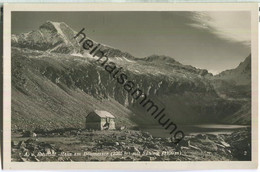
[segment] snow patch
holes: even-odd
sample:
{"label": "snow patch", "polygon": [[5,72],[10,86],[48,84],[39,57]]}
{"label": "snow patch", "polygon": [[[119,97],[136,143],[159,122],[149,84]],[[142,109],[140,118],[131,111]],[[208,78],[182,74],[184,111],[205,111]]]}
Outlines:
{"label": "snow patch", "polygon": [[44,36],[40,30],[38,30],[38,31],[44,40]]}
{"label": "snow patch", "polygon": [[11,39],[12,37],[12,41],[13,40],[16,42],[18,42],[18,39],[16,35],[12,35]]}
{"label": "snow patch", "polygon": [[135,61],[130,60],[125,57],[122,57],[127,61],[133,63]]}
{"label": "snow patch", "polygon": [[159,89],[162,84],[162,82],[161,80],[158,84],[158,87]]}
{"label": "snow patch", "polygon": [[137,73],[139,73],[141,72],[135,69],[134,71]]}
{"label": "snow patch", "polygon": [[61,28],[60,24],[62,23],[55,22],[51,22],[57,31],[59,35],[63,37],[66,44],[70,43],[71,45],[70,40],[69,42],[66,36],[61,29]]}
{"label": "snow patch", "polygon": [[27,39],[29,34],[31,33],[31,31],[29,32],[21,34],[24,36],[24,39]]}
{"label": "snow patch", "polygon": [[55,47],[49,50],[48,51],[48,52],[52,52],[56,50],[62,46],[62,44],[58,45]]}
{"label": "snow patch", "polygon": [[98,76],[98,85],[102,84],[101,83],[101,77],[99,72],[97,72]]}
{"label": "snow patch", "polygon": [[79,53],[73,53],[71,54],[72,56],[83,57],[83,55]]}

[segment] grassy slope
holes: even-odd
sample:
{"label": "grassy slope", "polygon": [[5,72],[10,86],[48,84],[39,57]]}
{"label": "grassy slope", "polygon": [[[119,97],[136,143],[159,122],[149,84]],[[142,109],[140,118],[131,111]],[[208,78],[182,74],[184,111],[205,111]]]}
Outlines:
{"label": "grassy slope", "polygon": [[[54,83],[39,73],[36,67],[32,65],[32,60],[14,52],[12,58],[12,129],[31,129],[37,127],[48,129],[72,127],[76,127],[83,128],[84,126],[85,116],[91,111],[95,109],[101,109],[109,111],[117,117],[116,121],[118,125],[126,125],[130,126],[134,124],[127,117],[132,114],[130,111],[120,104],[112,99],[110,100],[101,100],[95,98],[76,88],[69,88],[65,85],[60,83]],[[50,62],[59,70],[63,67],[62,64],[55,64],[54,62]]]}

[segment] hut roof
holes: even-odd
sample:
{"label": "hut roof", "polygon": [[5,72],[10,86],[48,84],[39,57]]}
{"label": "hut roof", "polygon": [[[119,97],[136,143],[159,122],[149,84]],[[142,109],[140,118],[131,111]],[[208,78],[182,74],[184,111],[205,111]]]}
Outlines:
{"label": "hut roof", "polygon": [[99,116],[99,117],[104,118],[115,118],[112,114],[106,111],[96,110],[93,112]]}

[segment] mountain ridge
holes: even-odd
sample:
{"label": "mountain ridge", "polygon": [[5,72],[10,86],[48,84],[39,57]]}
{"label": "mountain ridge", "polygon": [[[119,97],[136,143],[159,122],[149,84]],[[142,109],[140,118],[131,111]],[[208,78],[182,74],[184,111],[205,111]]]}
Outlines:
{"label": "mountain ridge", "polygon": [[251,84],[251,54],[248,56],[247,56],[245,60],[239,64],[236,68],[223,71],[214,77],[224,80],[231,80],[235,82],[237,86],[238,85],[247,85]]}
{"label": "mountain ridge", "polygon": [[[47,121],[57,121],[56,124],[48,124],[48,127],[82,127],[82,121],[84,114],[92,110],[97,106],[103,110],[111,111],[117,118],[117,123],[121,125],[147,125],[154,124],[152,117],[146,115],[144,109],[137,107],[135,102],[122,87],[122,86],[114,82],[113,78],[103,69],[96,64],[96,59],[86,51],[84,51],[76,39],[71,42],[66,42],[63,35],[58,33],[59,32],[52,23],[48,23],[41,28],[42,35],[35,31],[27,34],[14,35],[12,39],[12,91],[13,89],[12,100],[15,104],[12,108],[12,118],[15,122],[11,125],[16,125],[20,127],[35,127],[37,123]],[[164,111],[169,114],[176,122],[181,124],[194,123],[199,123],[221,122],[226,116],[230,116],[234,114],[238,116],[244,115],[244,111],[239,111],[243,105],[240,101],[223,99],[216,91],[216,86],[211,82],[216,80],[207,70],[198,69],[189,65],[184,65],[170,57],[154,55],[142,59],[134,57],[130,54],[108,46],[103,46],[101,50],[105,52],[111,61],[117,65],[123,67],[123,72],[135,83],[137,87],[143,90],[153,101],[158,102],[168,110]],[[22,107],[40,107],[37,103],[38,99],[47,104],[44,110],[38,112],[33,110],[30,112]],[[75,32],[64,24],[60,30],[73,38]],[[48,100],[52,101],[65,99],[69,94],[70,96],[66,99],[69,103],[61,103],[57,102],[52,105]],[[75,114],[73,106],[79,100],[77,113]],[[31,121],[29,126],[23,121],[27,120]],[[58,92],[60,94],[51,94],[48,92]],[[46,85],[50,90],[43,89]],[[40,120],[37,119],[37,115],[41,116]],[[104,104],[101,102],[108,102]]]}

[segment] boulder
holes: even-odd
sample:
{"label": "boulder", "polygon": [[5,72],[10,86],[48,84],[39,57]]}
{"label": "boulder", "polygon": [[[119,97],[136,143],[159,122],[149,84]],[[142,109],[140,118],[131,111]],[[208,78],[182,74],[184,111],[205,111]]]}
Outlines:
{"label": "boulder", "polygon": [[35,143],[36,141],[36,139],[30,138],[26,140],[25,143],[27,144],[31,143]]}
{"label": "boulder", "polygon": [[152,139],[153,138],[151,134],[147,132],[144,132],[142,133],[143,137],[147,138],[151,138]]}
{"label": "boulder", "polygon": [[210,141],[206,141],[204,142],[200,145],[198,146],[202,149],[200,150],[211,152],[215,152],[219,149],[218,148],[217,146],[216,143]]}
{"label": "boulder", "polygon": [[126,157],[125,160],[126,161],[134,161],[134,159],[130,157]]}
{"label": "boulder", "polygon": [[224,147],[229,148],[230,146],[231,145],[223,141],[220,141],[220,142]]}
{"label": "boulder", "polygon": [[215,141],[217,141],[219,139],[217,135],[212,134],[208,134],[208,139]]}
{"label": "boulder", "polygon": [[55,149],[49,148],[45,148],[45,153],[49,155],[55,155],[57,153],[53,150]]}
{"label": "boulder", "polygon": [[40,162],[40,160],[35,156],[30,156],[30,161],[36,162]]}
{"label": "boulder", "polygon": [[128,151],[131,153],[136,153],[140,154],[139,150],[135,147],[134,146],[130,146],[132,147],[129,147]]}
{"label": "boulder", "polygon": [[31,137],[32,136],[32,132],[30,131],[26,131],[22,133],[22,137]]}
{"label": "boulder", "polygon": [[105,141],[101,144],[104,146],[115,146],[115,142],[113,141],[108,140],[106,141]]}
{"label": "boulder", "polygon": [[119,140],[126,140],[126,136],[121,136],[120,135]]}
{"label": "boulder", "polygon": [[199,134],[195,136],[197,137],[195,138],[199,139],[203,139],[203,140],[207,139],[207,135],[203,134]]}
{"label": "boulder", "polygon": [[19,142],[20,141],[12,141],[11,144],[13,146],[18,146]]}
{"label": "boulder", "polygon": [[155,162],[156,161],[164,161],[164,158],[160,156],[156,156]]}
{"label": "boulder", "polygon": [[140,160],[141,161],[151,161],[151,157],[147,156],[142,156]]}
{"label": "boulder", "polygon": [[124,159],[122,158],[117,158],[113,159],[113,161],[124,161]]}
{"label": "boulder", "polygon": [[159,145],[156,144],[152,142],[146,144],[147,148],[154,149],[160,149]]}
{"label": "boulder", "polygon": [[190,146],[190,142],[192,141],[188,140],[181,140],[183,141],[179,142],[179,145],[185,147],[189,147]]}
{"label": "boulder", "polygon": [[20,141],[18,144],[18,148],[21,148],[26,147],[26,143],[24,141]]}
{"label": "boulder", "polygon": [[138,144],[142,144],[143,142],[142,138],[138,138],[134,140],[134,143]]}
{"label": "boulder", "polygon": [[64,158],[62,157],[58,157],[58,161],[64,161]]}

